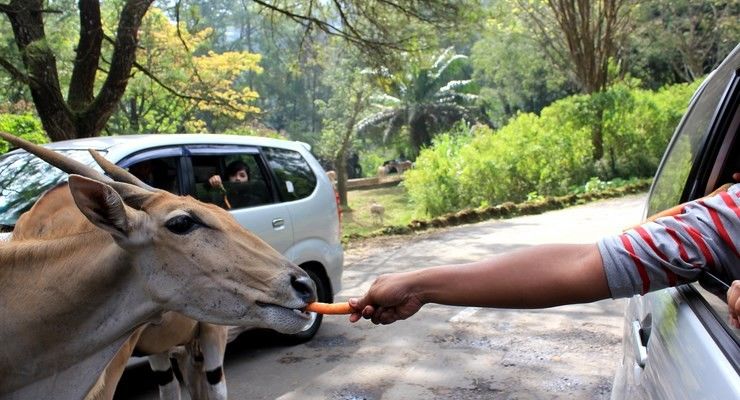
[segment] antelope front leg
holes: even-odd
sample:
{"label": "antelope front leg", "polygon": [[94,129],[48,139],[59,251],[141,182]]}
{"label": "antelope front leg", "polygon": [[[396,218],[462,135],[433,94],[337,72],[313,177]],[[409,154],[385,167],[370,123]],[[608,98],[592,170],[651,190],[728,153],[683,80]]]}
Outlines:
{"label": "antelope front leg", "polygon": [[200,323],[200,345],[203,353],[205,372],[208,385],[208,398],[214,400],[227,400],[227,388],[225,378],[223,371],[223,361],[227,342],[228,332],[228,327],[204,323]]}
{"label": "antelope front leg", "polygon": [[223,371],[223,360],[227,341],[228,327],[209,324],[200,322],[198,336],[185,346],[185,351],[175,353],[176,358],[184,379],[184,383],[193,400],[227,400],[227,388]]}
{"label": "antelope front leg", "polygon": [[155,354],[148,357],[150,366],[154,373],[159,388],[160,400],[179,400],[181,399],[179,383],[175,376],[169,357],[169,352]]}

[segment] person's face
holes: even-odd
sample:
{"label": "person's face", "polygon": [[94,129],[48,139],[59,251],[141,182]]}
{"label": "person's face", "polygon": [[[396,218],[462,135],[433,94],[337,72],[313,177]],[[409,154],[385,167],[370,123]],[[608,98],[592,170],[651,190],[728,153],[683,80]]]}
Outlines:
{"label": "person's face", "polygon": [[243,183],[248,181],[248,175],[246,171],[242,169],[242,170],[237,171],[237,173],[229,177],[229,181],[232,182]]}

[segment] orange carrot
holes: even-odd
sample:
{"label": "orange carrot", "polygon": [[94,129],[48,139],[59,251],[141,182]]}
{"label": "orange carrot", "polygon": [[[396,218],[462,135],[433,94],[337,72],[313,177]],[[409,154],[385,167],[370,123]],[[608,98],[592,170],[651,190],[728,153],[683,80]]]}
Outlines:
{"label": "orange carrot", "polygon": [[310,312],[315,312],[321,314],[335,314],[333,315],[342,314],[350,314],[353,312],[353,308],[349,304],[348,302],[336,303],[330,303],[314,302],[309,304],[304,310]]}

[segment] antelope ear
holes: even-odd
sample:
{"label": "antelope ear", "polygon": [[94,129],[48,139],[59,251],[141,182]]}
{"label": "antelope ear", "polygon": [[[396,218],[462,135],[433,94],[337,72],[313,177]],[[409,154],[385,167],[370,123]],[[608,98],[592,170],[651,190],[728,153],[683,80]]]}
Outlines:
{"label": "antelope ear", "polygon": [[128,210],[121,197],[112,187],[104,183],[77,175],[69,175],[69,187],[75,202],[80,211],[84,214],[87,219],[97,226],[112,234],[115,239],[119,240],[129,238],[132,232]]}

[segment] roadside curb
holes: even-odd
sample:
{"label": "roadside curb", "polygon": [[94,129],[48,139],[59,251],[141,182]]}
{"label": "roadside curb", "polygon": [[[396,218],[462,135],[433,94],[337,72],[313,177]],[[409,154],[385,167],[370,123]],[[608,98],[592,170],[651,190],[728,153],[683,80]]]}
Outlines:
{"label": "roadside curb", "polygon": [[497,205],[474,209],[465,209],[454,213],[450,213],[427,220],[412,220],[408,225],[398,225],[386,226],[367,234],[354,234],[343,236],[342,242],[347,243],[368,238],[390,235],[403,235],[434,228],[448,227],[479,222],[492,219],[506,219],[519,216],[540,214],[547,211],[562,209],[569,207],[603,199],[614,198],[646,191],[650,186],[652,179],[644,179],[636,183],[623,186],[618,188],[608,189],[586,193],[544,198],[544,199],[519,203],[507,202]]}

